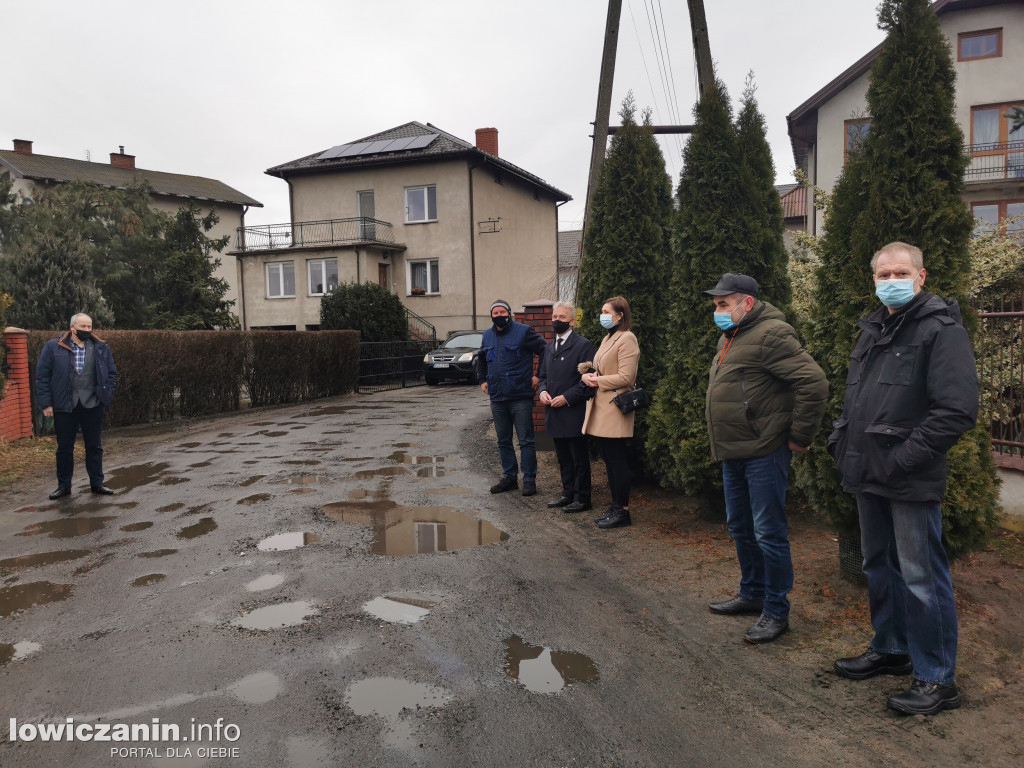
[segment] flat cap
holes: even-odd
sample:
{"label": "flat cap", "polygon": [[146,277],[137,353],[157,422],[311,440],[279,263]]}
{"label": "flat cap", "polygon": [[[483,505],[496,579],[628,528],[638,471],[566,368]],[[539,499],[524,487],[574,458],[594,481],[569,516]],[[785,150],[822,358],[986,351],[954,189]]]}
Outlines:
{"label": "flat cap", "polygon": [[702,291],[702,295],[715,296],[724,296],[736,293],[742,293],[757,297],[759,287],[757,281],[753,278],[746,275],[735,273],[725,273],[714,288]]}

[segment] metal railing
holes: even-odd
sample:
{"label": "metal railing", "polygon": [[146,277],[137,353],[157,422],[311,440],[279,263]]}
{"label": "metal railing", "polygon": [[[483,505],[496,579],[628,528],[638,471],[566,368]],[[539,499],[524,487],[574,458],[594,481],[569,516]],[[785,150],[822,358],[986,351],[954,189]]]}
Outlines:
{"label": "metal railing", "polygon": [[976,340],[982,416],[990,425],[993,450],[997,457],[1010,459],[1015,463],[1021,463],[1024,456],[1024,285],[1014,290],[998,294],[984,295],[975,300],[974,305],[980,319],[978,336]]}
{"label": "metal railing", "polygon": [[391,223],[367,217],[349,218],[299,222],[285,224],[261,225],[237,228],[235,248],[239,251],[252,251],[307,246],[321,246],[360,243],[394,245],[395,241]]}
{"label": "metal railing", "polygon": [[435,326],[417,314],[406,308],[407,324],[409,329],[410,339],[431,342],[436,346],[437,339]]}
{"label": "metal railing", "polygon": [[965,174],[966,181],[982,181],[1008,179],[1024,179],[1024,140],[1005,143],[976,144],[969,147],[970,164]]}
{"label": "metal railing", "polygon": [[436,347],[436,343],[429,341],[397,341],[395,342],[366,342],[360,343],[359,375],[357,389],[357,393],[371,393],[409,387],[425,385],[423,359],[425,354]]}

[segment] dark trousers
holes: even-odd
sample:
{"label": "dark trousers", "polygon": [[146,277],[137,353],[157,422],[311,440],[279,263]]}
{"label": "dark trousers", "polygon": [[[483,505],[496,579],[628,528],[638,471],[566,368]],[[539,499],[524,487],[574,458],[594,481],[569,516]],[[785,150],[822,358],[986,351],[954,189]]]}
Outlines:
{"label": "dark trousers", "polygon": [[566,438],[553,438],[557,458],[560,470],[563,493],[565,497],[587,504],[591,503],[591,467],[587,437],[582,435],[578,437]]}
{"label": "dark trousers", "polygon": [[103,486],[104,475],[102,467],[102,451],[101,438],[104,409],[102,405],[92,408],[84,408],[79,404],[70,413],[54,411],[54,428],[57,440],[56,464],[58,485],[63,488],[71,488],[74,466],[74,445],[79,428],[81,428],[85,450],[85,463],[91,486]]}
{"label": "dark trousers", "polygon": [[631,479],[631,472],[628,461],[627,446],[628,438],[603,438],[599,438],[602,453],[606,466],[612,502],[624,508],[628,508]]}

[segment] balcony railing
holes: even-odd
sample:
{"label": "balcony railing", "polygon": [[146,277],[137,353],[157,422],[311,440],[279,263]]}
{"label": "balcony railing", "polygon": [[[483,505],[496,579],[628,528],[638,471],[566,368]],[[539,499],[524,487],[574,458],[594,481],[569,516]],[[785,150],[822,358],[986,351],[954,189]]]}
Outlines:
{"label": "balcony railing", "polygon": [[286,224],[262,225],[237,228],[235,247],[239,251],[251,251],[308,246],[326,246],[362,243],[371,244],[396,245],[391,223],[367,217],[298,222]]}
{"label": "balcony railing", "polygon": [[970,164],[965,175],[966,181],[983,181],[1013,179],[1024,179],[1024,140],[1005,143],[978,144],[970,147]]}

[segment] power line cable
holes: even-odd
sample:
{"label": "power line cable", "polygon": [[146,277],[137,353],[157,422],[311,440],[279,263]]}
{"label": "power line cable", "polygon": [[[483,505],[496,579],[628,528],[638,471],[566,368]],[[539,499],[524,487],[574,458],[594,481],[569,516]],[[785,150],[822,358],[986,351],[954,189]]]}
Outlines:
{"label": "power line cable", "polygon": [[[631,3],[628,4],[638,46],[639,50],[647,78],[652,97],[653,105],[654,110],[659,122],[662,122],[661,114],[658,105],[658,101],[648,67],[632,9]],[[671,152],[665,152],[674,178],[677,175],[676,166],[673,160]],[[672,120],[671,113],[668,118]]]}

